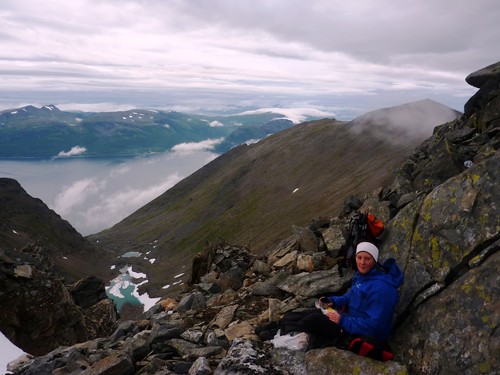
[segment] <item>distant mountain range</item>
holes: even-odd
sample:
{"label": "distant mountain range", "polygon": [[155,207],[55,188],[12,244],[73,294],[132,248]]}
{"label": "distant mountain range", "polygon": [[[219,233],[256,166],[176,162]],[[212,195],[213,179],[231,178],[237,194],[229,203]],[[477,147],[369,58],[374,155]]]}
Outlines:
{"label": "distant mountain range", "polygon": [[[29,106],[0,112],[0,158],[21,158],[26,157],[45,158],[74,156],[97,157],[120,156],[134,156],[142,154],[168,151],[177,144],[189,142],[198,142],[210,139],[221,139],[215,151],[222,153],[242,143],[255,141],[294,125],[293,121],[287,118],[283,113],[273,112],[249,112],[224,116],[208,116],[169,111],[143,110],[139,109],[114,112],[63,112],[53,105],[47,105],[40,108]],[[305,117],[310,120],[316,117]]]}

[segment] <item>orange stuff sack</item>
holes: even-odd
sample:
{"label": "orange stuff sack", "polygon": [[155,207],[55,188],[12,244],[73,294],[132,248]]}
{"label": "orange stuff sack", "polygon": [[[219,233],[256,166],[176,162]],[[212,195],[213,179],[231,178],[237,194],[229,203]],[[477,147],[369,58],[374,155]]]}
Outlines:
{"label": "orange stuff sack", "polygon": [[373,214],[369,213],[366,214],[367,218],[367,222],[369,230],[374,238],[376,238],[380,237],[384,230],[384,224],[381,220],[376,218]]}

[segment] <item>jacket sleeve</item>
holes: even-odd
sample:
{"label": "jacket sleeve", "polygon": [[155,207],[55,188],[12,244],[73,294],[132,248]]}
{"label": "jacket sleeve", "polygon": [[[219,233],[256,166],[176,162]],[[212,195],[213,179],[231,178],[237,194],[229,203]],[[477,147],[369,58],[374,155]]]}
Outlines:
{"label": "jacket sleeve", "polygon": [[386,340],[390,334],[392,326],[392,318],[395,305],[394,298],[390,298],[394,293],[393,289],[389,287],[387,288],[378,288],[370,293],[363,302],[361,314],[357,316],[353,316],[349,314],[342,314],[339,323],[340,327],[352,334],[375,337]]}
{"label": "jacket sleeve", "polygon": [[351,290],[350,290],[341,296],[334,296],[328,297],[328,301],[332,303],[334,308],[339,310],[343,308],[347,308],[349,304],[350,298],[350,294]]}

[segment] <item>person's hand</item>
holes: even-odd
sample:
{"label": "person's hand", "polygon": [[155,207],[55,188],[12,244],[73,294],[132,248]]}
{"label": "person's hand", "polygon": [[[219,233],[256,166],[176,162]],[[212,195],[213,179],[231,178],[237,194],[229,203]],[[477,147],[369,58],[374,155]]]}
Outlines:
{"label": "person's hand", "polygon": [[326,315],[329,319],[331,321],[336,324],[339,324],[340,319],[341,315],[335,310],[331,310],[326,313]]}

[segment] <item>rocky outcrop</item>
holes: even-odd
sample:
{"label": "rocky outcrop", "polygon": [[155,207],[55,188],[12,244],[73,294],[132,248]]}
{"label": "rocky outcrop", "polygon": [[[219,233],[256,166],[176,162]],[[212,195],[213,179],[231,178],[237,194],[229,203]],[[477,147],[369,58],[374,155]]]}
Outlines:
{"label": "rocky outcrop", "polygon": [[[67,283],[72,283],[91,274],[98,275],[102,277],[109,275],[109,266],[105,265],[109,259],[105,252],[96,253],[94,247],[65,220],[52,210],[42,201],[29,195],[16,180],[8,178],[0,178],[0,249],[14,249],[18,250],[31,248],[33,259],[50,258],[51,264],[38,265],[39,270],[43,271],[45,267],[53,267],[51,271],[57,276],[65,279]],[[43,255],[37,249],[36,242],[43,243]]]}
{"label": "rocky outcrop", "polygon": [[500,143],[500,62],[468,77],[467,81],[481,88],[466,104],[464,115],[455,121],[438,127],[432,137],[421,146],[405,165],[412,165],[404,176],[405,183],[391,187],[399,195],[398,186],[412,186],[414,199],[389,222],[388,233],[382,248],[383,253],[394,257],[404,266],[405,282],[402,288],[397,331],[394,338],[394,345],[402,361],[409,364],[409,369],[416,374],[457,373],[467,374],[494,373],[499,366],[497,354],[499,349],[497,328],[499,320],[498,252],[500,245],[498,206],[500,195],[498,188],[500,157],[498,150]]}
{"label": "rocky outcrop", "polygon": [[[221,242],[208,245],[206,251],[198,255],[190,284],[177,299],[164,299],[137,320],[122,322],[112,335],[69,347],[62,347],[27,364],[11,367],[16,374],[54,373],[91,374],[337,374],[356,373],[439,374],[495,374],[500,369],[498,332],[499,312],[498,293],[500,225],[496,207],[500,201],[498,189],[499,165],[498,112],[500,108],[498,64],[468,80],[481,87],[478,93],[467,103],[465,114],[455,121],[438,126],[432,137],[415,150],[399,171],[395,182],[359,199],[349,198],[339,216],[329,220],[315,219],[308,228],[293,227],[291,236],[281,241],[264,256],[252,254],[249,248]],[[253,329],[261,323],[278,320],[288,311],[313,306],[315,298],[326,293],[343,293],[349,286],[353,272],[338,273],[335,256],[344,239],[343,234],[351,212],[356,209],[370,210],[385,220],[386,229],[381,246],[381,260],[394,256],[403,272],[405,279],[395,317],[395,328],[391,344],[396,358],[392,362],[379,362],[334,348],[315,348],[312,339],[307,347],[297,350],[276,347],[272,341],[260,341]],[[17,275],[28,275],[30,270],[21,267]]]}
{"label": "rocky outcrop", "polygon": [[[0,330],[15,344],[28,353],[35,355],[42,355],[62,345],[66,346],[98,337],[108,335],[114,331],[117,318],[114,303],[105,297],[104,282],[91,278],[79,282],[68,289],[61,279],[52,273],[53,263],[40,242],[28,246],[20,251],[12,250],[0,250]],[[101,287],[84,288],[89,284],[96,284]]]}

